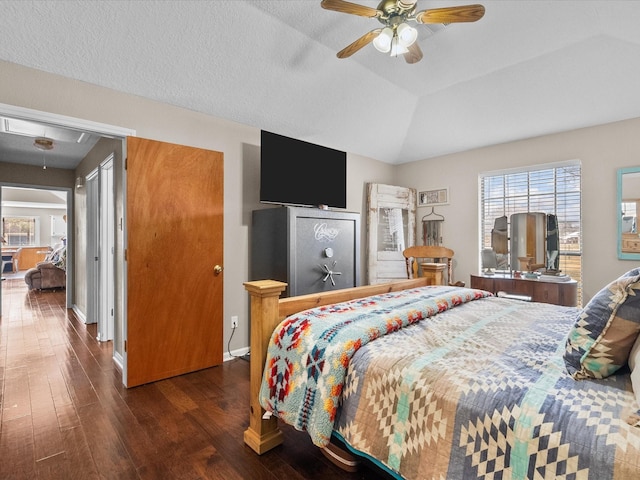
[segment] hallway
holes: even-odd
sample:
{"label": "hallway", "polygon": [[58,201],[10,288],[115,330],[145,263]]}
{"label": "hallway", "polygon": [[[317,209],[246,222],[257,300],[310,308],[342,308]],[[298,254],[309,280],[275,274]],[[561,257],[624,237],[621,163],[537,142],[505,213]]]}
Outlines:
{"label": "hallway", "polygon": [[3,315],[0,324],[0,369],[2,384],[2,415],[0,445],[0,478],[61,478],[68,473],[71,478],[82,472],[85,478],[90,478],[96,467],[89,453],[88,438],[83,434],[89,430],[80,427],[86,414],[92,416],[98,401],[98,394],[114,387],[119,381],[112,366],[110,344],[100,344],[95,341],[95,325],[85,326],[71,311],[64,308],[66,292],[62,290],[51,292],[28,292],[23,279],[8,277],[2,284]]}

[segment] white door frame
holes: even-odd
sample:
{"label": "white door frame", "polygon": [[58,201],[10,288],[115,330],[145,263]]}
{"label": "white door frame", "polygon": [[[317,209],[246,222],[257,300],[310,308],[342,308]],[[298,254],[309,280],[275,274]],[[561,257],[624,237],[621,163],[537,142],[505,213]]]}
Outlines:
{"label": "white door frame", "polygon": [[98,320],[99,278],[98,274],[99,238],[99,170],[97,167],[87,175],[85,183],[86,199],[86,222],[87,228],[86,251],[86,275],[87,309],[85,317],[87,323],[96,323]]}
{"label": "white door frame", "polygon": [[114,160],[114,155],[110,154],[100,165],[99,212],[99,259],[98,263],[99,267],[98,322],[98,340],[103,341],[113,340],[114,332],[114,319],[115,303],[114,299],[115,283],[115,219],[114,176],[113,172]]}

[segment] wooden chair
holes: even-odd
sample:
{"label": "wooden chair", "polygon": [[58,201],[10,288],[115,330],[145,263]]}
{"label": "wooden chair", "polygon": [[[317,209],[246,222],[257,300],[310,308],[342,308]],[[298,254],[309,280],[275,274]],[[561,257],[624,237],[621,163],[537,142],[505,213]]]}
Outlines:
{"label": "wooden chair", "polygon": [[425,275],[424,270],[420,276],[421,269],[420,264],[433,262],[446,264],[446,278],[441,284],[464,287],[466,283],[461,281],[453,282],[453,272],[452,263],[454,254],[454,250],[441,246],[413,246],[405,249],[403,253],[405,260],[407,276],[410,279]]}

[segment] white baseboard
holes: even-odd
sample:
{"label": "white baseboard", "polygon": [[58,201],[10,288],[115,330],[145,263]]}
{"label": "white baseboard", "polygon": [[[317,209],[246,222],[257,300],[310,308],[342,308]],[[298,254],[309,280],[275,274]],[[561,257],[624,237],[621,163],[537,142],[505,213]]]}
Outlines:
{"label": "white baseboard", "polygon": [[232,360],[238,357],[243,357],[249,353],[249,347],[242,347],[244,348],[234,350],[230,352],[226,352],[223,357],[223,361],[227,361]]}
{"label": "white baseboard", "polygon": [[121,354],[117,352],[114,352],[114,354],[112,358],[116,366],[120,371],[121,373],[123,370],[123,358]]}
{"label": "white baseboard", "polygon": [[86,315],[80,310],[76,304],[73,304],[72,309],[75,314],[81,319],[83,323],[86,323]]}

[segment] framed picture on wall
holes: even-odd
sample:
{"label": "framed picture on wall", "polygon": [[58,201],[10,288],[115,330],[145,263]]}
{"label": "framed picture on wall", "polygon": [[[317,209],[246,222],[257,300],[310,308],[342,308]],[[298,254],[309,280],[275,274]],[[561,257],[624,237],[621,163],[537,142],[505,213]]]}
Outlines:
{"label": "framed picture on wall", "polygon": [[449,203],[449,187],[440,189],[428,190],[419,192],[418,197],[418,206],[430,206],[445,205]]}

